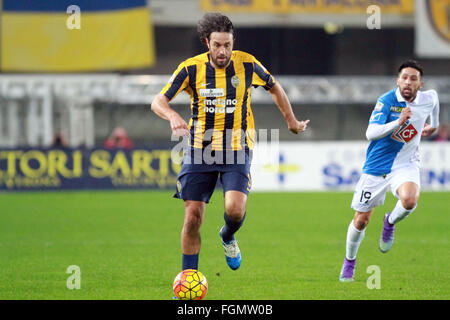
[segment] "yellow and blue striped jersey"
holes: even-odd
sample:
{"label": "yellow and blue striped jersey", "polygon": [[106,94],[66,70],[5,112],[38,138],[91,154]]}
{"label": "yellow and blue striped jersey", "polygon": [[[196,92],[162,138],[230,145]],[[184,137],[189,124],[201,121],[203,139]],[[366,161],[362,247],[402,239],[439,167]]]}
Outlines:
{"label": "yellow and blue striped jersey", "polygon": [[191,96],[191,115],[189,126],[191,136],[190,141],[191,147],[198,148],[204,148],[211,143],[212,150],[252,150],[255,138],[255,129],[253,116],[251,108],[251,87],[263,86],[266,90],[270,90],[275,84],[275,80],[272,76],[255,57],[250,54],[240,51],[233,51],[228,67],[221,69],[213,67],[209,61],[209,52],[204,53],[186,60],[180,64],[165,87],[161,91],[170,101],[183,90]]}

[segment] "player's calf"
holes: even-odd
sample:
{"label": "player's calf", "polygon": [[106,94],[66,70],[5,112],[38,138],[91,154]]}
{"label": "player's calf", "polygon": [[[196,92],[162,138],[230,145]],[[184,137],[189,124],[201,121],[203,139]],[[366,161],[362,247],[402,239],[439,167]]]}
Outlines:
{"label": "player's calf", "polygon": [[[342,282],[349,282],[354,281],[353,275],[356,264],[356,256],[360,245],[365,235],[365,229],[359,230],[356,226],[356,220],[352,220],[349,225],[347,233],[346,246],[346,252],[344,262],[338,279]],[[366,217],[371,215],[357,215],[360,216],[366,216]]]}
{"label": "player's calf", "polygon": [[200,229],[204,218],[205,210],[205,204],[197,201],[185,201],[185,213],[183,226],[181,234],[182,258],[182,270],[189,269],[198,269],[199,251],[200,251],[201,243]]}
{"label": "player's calf", "polygon": [[225,224],[221,230],[221,235],[223,242],[228,243],[234,240],[234,235],[240,228],[243,224],[245,219],[246,214],[244,211],[243,217],[239,220],[233,220],[225,211],[224,216]]}
{"label": "player's calf", "polygon": [[416,201],[409,202],[411,203],[406,203],[406,206],[404,201],[399,200],[391,213],[390,212],[389,219],[389,223],[394,224],[395,224],[409,216],[416,208],[417,207],[416,202]]}

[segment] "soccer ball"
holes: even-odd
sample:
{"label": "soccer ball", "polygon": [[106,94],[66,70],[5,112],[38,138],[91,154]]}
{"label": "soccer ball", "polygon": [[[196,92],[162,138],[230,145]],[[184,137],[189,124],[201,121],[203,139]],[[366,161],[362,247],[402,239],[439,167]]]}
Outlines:
{"label": "soccer ball", "polygon": [[175,278],[173,284],[173,290],[177,298],[181,300],[199,300],[203,299],[207,291],[208,286],[206,277],[198,270],[190,269],[186,269],[179,273]]}

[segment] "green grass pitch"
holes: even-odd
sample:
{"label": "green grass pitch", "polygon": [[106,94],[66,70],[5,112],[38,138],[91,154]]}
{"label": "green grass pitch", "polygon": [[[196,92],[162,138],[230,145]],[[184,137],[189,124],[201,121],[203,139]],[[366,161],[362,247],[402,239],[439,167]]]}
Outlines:
{"label": "green grass pitch", "polygon": [[[352,193],[251,193],[248,200],[246,221],[237,235],[243,258],[241,269],[231,271],[226,264],[218,233],[223,223],[223,194],[217,189],[208,207],[202,231],[202,249],[200,253],[199,269],[208,278],[209,288],[205,299],[229,299],[233,300],[260,299],[450,299],[450,194],[442,192],[425,192],[421,194],[418,208],[410,217],[398,224],[394,246],[389,253],[383,254],[377,249],[384,213],[393,208],[396,200],[388,193],[385,205],[376,209],[358,254],[358,262],[353,283],[339,283],[338,276],[344,258],[346,230],[353,214],[350,208]],[[172,281],[181,268],[180,234],[183,218],[183,202],[172,198],[172,192],[134,191],[114,191],[110,192],[64,192],[6,193],[0,194],[0,299],[172,299]],[[65,285],[70,274],[65,272],[70,265],[78,265],[81,271],[81,289],[69,290]],[[381,289],[369,289],[366,283],[371,274],[366,271],[371,264],[380,267]]]}

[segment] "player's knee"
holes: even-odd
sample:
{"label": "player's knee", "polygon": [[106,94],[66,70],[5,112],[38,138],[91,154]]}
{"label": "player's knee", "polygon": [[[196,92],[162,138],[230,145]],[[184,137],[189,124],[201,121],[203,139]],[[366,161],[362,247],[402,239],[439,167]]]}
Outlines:
{"label": "player's knee", "polygon": [[365,229],[368,224],[370,220],[370,214],[368,213],[356,213],[354,217],[354,225],[356,229],[361,230]]}
{"label": "player's knee", "polygon": [[186,215],[184,222],[184,228],[187,233],[197,232],[200,228],[202,223],[202,220],[200,216],[193,214],[189,214],[191,215]]}
{"label": "player's knee", "polygon": [[406,210],[410,210],[414,209],[417,203],[417,197],[413,196],[407,196],[401,199],[402,205]]}
{"label": "player's knee", "polygon": [[238,221],[242,220],[243,217],[245,213],[246,207],[245,209],[245,204],[236,203],[226,204],[225,210],[228,217],[229,216],[230,219],[237,222]]}
{"label": "player's knee", "polygon": [[199,230],[201,226],[203,219],[203,208],[202,208],[198,206],[191,206],[186,209],[184,221],[184,227],[187,232],[190,232]]}
{"label": "player's knee", "polygon": [[358,219],[354,221],[354,225],[357,230],[362,230],[366,228],[369,222],[369,219]]}

